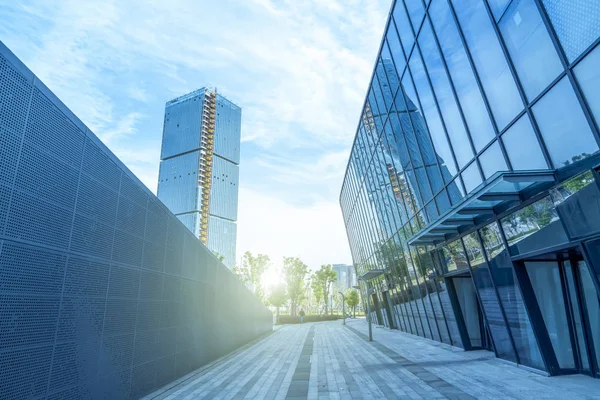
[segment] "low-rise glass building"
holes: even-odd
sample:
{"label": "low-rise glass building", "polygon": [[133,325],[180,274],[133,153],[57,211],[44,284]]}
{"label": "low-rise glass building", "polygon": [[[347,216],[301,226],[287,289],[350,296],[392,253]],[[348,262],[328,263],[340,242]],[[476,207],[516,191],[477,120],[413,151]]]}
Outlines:
{"label": "low-rise glass building", "polygon": [[379,324],[470,350],[487,349],[506,360],[554,375],[579,372],[600,378],[600,176],[597,170],[600,166],[600,3],[596,0],[396,0],[392,6],[355,137],[340,196],[340,201],[354,263],[364,296],[371,308],[371,315]]}

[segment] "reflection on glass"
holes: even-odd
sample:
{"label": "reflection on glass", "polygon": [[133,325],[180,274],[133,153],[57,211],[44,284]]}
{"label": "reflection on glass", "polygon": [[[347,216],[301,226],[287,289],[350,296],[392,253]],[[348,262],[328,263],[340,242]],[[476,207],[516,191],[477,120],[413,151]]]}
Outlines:
{"label": "reflection on glass", "polygon": [[542,370],[545,368],[532,328],[529,317],[525,309],[520,290],[517,286],[517,280],[510,257],[503,244],[498,224],[494,222],[484,227],[480,231],[485,251],[489,261],[490,271],[496,286],[499,298],[503,306],[508,323],[521,364]]}
{"label": "reflection on glass", "polygon": [[499,25],[502,35],[528,99],[532,100],[556,78],[563,68],[547,31],[542,21],[537,8],[533,0],[514,0],[502,18]]}
{"label": "reflection on glass", "polygon": [[473,162],[470,166],[466,168],[462,175],[463,180],[467,193],[469,193],[478,186],[480,185],[482,181],[478,166],[476,162]]}
{"label": "reflection on glass", "polygon": [[[393,21],[390,21],[390,24],[387,33],[386,37],[389,48],[389,53],[395,64],[397,71],[398,76],[402,76],[406,63],[400,41],[396,30]],[[387,57],[382,54],[382,58]]]}
{"label": "reflection on glass", "polygon": [[415,32],[417,32],[422,21],[424,16],[424,11],[423,4],[421,0],[404,0]]}
{"label": "reflection on glass", "polygon": [[501,130],[524,108],[512,76],[488,15],[483,0],[452,0],[456,12],[472,56],[499,130]]}
{"label": "reflection on glass", "polygon": [[544,198],[502,219],[501,223],[509,245],[509,250],[512,255],[517,255],[568,242],[568,239],[560,221],[554,205],[549,196]]}
{"label": "reflection on glass", "polygon": [[497,21],[500,19],[504,12],[507,5],[510,1],[511,0],[488,0],[489,5],[493,13],[496,20]]}
{"label": "reflection on glass", "polygon": [[574,1],[554,0],[542,0],[543,4],[557,34],[560,42],[564,50],[569,61],[573,61],[577,57],[600,36],[600,21],[598,18],[598,0],[578,0]]}
{"label": "reflection on glass", "polygon": [[563,368],[575,368],[573,350],[570,339],[569,326],[567,319],[560,277],[559,266],[557,262],[525,262],[526,267],[537,301],[560,367]]}
{"label": "reflection on glass", "polygon": [[575,74],[591,111],[598,125],[600,125],[600,68],[598,67],[600,64],[600,46],[596,46],[596,48],[581,61],[574,69]]}
{"label": "reflection on glass", "polygon": [[448,272],[456,270],[467,269],[468,267],[467,259],[464,253],[461,241],[457,240],[448,244],[442,248],[442,252],[444,259],[445,264]]}
{"label": "reflection on glass", "polygon": [[477,301],[477,297],[471,279],[465,278],[455,278],[453,281],[463,317],[471,344],[474,347],[482,347],[481,336],[481,323],[479,317],[479,311]]}
{"label": "reflection on glass", "polygon": [[592,280],[593,279],[588,266],[584,261],[580,261],[578,264],[583,295],[586,307],[591,333],[591,338],[595,349],[597,365],[596,367],[600,369],[600,299]]}
{"label": "reflection on glass", "polygon": [[594,138],[568,78],[566,76],[557,84],[540,100],[533,106],[533,111],[553,163],[557,169],[588,157],[598,151],[598,146]]}
{"label": "reflection on glass", "polygon": [[579,305],[579,301],[577,296],[576,285],[573,269],[569,261],[564,261],[564,268],[565,276],[568,288],[568,294],[571,305],[571,312],[572,322],[575,328],[576,340],[578,347],[578,352],[581,363],[581,368],[585,370],[590,370],[590,364],[588,356],[588,350],[585,336],[583,323]]}
{"label": "reflection on glass", "polygon": [[499,171],[507,171],[508,169],[499,144],[496,140],[480,157],[480,161],[483,171],[484,175],[486,179],[493,175],[495,173]]}
{"label": "reflection on glass", "polygon": [[401,1],[397,1],[394,8],[393,14],[393,18],[394,22],[399,34],[401,42],[405,51],[406,57],[408,57],[414,43],[414,35],[412,30],[410,24],[405,8]]}
{"label": "reflection on glass", "polygon": [[547,169],[548,167],[544,157],[537,138],[533,130],[529,117],[525,114],[516,122],[503,134],[502,139],[511,164],[514,171],[525,170]]}
{"label": "reflection on glass", "polygon": [[598,222],[600,219],[600,190],[594,179],[592,171],[588,171],[570,179],[551,191],[551,196],[554,202],[564,219],[565,227],[571,238],[582,237],[598,232],[600,229]]}
{"label": "reflection on glass", "polygon": [[[455,175],[457,171],[454,162],[453,156],[442,124],[441,119],[432,94],[427,77],[420,61],[413,61],[416,57],[412,57],[410,63],[410,68],[423,110],[423,115],[428,126],[438,159],[443,171],[451,177]],[[408,89],[412,86],[410,74],[405,74],[403,81],[403,86]]]}
{"label": "reflection on glass", "polygon": [[443,54],[469,129],[476,152],[482,149],[494,136],[493,128],[474,74],[461,41],[457,27],[446,0],[433,0],[429,8],[429,14],[437,35],[440,45]]}
{"label": "reflection on glass", "polygon": [[435,200],[440,214],[442,214],[449,210],[451,206],[447,195],[446,191],[442,191],[439,195],[436,196]]}
{"label": "reflection on glass", "polygon": [[458,177],[455,181],[451,182],[448,186],[448,191],[449,195],[452,205],[455,205],[462,201],[465,196],[465,194],[459,178]]}
{"label": "reflection on glass", "polygon": [[[427,72],[432,84],[445,125],[460,169],[464,166],[473,158],[473,154],[468,136],[463,123],[460,112],[456,103],[451,86],[429,24],[425,22],[418,39],[420,49],[427,68]],[[415,52],[410,62],[412,68],[422,69],[423,67],[419,58]]]}
{"label": "reflection on glass", "polygon": [[[399,86],[399,79],[394,65],[392,61],[389,57],[378,59],[377,66],[375,72],[379,82],[384,104],[386,110],[389,110],[393,102],[393,98]],[[382,54],[384,54],[387,49],[385,45],[382,49]],[[381,116],[385,119],[385,115]]]}
{"label": "reflection on glass", "polygon": [[464,348],[461,338],[460,333],[452,305],[452,304],[449,296],[445,278],[440,277],[436,279],[436,281],[441,307],[442,307],[447,324],[450,336],[451,342],[454,346],[458,346]]}
{"label": "reflection on glass", "polygon": [[465,246],[467,256],[470,264],[472,268],[474,268],[481,264],[485,262],[485,260],[478,236],[476,231],[470,234],[463,237],[463,241]]}

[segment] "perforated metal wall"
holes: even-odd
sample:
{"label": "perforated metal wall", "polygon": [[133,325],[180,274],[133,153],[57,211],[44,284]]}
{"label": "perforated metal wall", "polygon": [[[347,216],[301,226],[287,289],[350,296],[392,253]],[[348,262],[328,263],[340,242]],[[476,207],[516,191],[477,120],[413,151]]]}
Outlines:
{"label": "perforated metal wall", "polygon": [[0,42],[0,399],[54,398],[61,399],[92,398],[119,399],[137,398],[197,368],[271,329],[271,315],[224,265],[220,263],[148,189]]}

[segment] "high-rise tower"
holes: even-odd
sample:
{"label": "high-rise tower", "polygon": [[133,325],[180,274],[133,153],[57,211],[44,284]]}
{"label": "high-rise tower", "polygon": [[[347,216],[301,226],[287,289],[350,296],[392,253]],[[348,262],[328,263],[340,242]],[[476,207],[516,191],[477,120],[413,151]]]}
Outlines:
{"label": "high-rise tower", "polygon": [[241,118],[241,108],[220,95],[214,90],[203,88],[174,99],[166,103],[158,189],[158,196],[181,221],[211,250],[224,258],[223,262],[231,269],[234,265],[236,244]]}

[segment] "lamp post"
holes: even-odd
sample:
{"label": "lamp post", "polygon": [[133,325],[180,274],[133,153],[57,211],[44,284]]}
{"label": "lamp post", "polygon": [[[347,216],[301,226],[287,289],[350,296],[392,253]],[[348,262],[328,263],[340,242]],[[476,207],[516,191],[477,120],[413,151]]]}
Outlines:
{"label": "lamp post", "polygon": [[366,287],[366,291],[367,317],[368,325],[369,337],[369,341],[372,342],[373,341],[372,332],[372,325],[370,308],[369,289],[368,283],[366,279],[362,278],[358,279],[364,282]]}
{"label": "lamp post", "polygon": [[344,294],[341,291],[337,292],[342,296],[342,305],[343,321],[343,325],[346,325],[345,320],[345,298]]}

